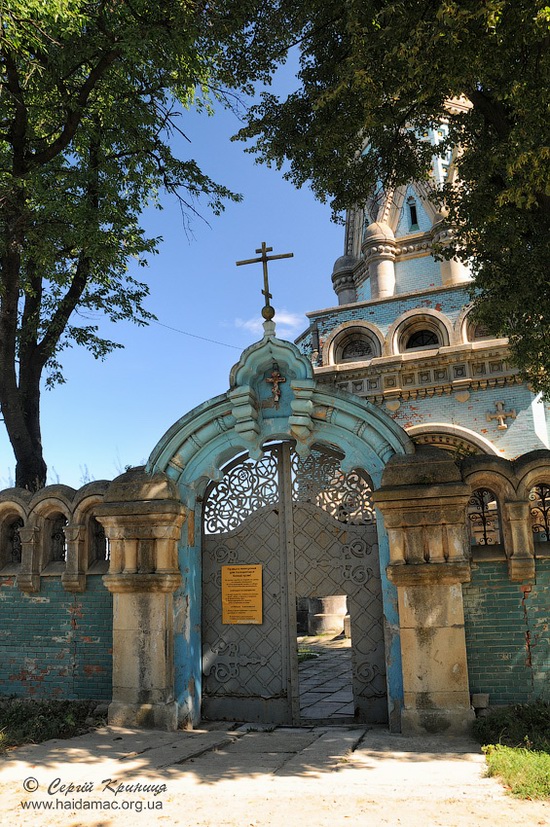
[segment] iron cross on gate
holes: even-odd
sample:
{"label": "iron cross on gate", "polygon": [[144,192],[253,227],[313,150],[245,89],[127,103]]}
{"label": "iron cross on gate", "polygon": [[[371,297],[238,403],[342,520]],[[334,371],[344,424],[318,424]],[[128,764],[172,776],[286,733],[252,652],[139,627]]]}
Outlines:
{"label": "iron cross on gate", "polygon": [[238,266],[261,262],[263,266],[264,288],[261,293],[265,296],[266,303],[261,312],[264,319],[270,321],[275,316],[275,310],[270,304],[270,300],[273,295],[269,292],[268,273],[268,261],[293,257],[293,253],[281,254],[269,256],[266,254],[273,251],[273,247],[267,247],[265,242],[262,242],[261,249],[256,249],[256,253],[261,254],[259,258],[241,261],[237,261],[236,264]]}

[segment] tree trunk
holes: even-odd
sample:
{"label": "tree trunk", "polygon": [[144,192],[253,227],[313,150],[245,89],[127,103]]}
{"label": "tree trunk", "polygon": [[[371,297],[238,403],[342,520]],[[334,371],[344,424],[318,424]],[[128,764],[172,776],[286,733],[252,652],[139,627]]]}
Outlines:
{"label": "tree trunk", "polygon": [[32,389],[27,382],[26,394],[22,392],[20,388],[10,383],[11,387],[3,386],[2,391],[2,410],[7,433],[15,455],[16,461],[15,480],[16,486],[33,491],[37,491],[46,485],[47,468],[43,455],[40,427],[40,377],[32,382]]}

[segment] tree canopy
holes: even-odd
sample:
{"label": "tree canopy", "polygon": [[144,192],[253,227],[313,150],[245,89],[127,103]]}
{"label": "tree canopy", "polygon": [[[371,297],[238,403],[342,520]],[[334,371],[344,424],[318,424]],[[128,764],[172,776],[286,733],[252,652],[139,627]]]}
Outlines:
{"label": "tree canopy", "polygon": [[50,384],[62,380],[59,352],[75,343],[84,346],[100,359],[119,344],[101,337],[97,325],[86,321],[99,312],[114,321],[127,318],[144,325],[150,317],[143,303],[149,287],[128,275],[128,259],[145,260],[156,248],[159,239],[148,238],[140,224],[140,213],[164,190],[179,198],[186,214],[192,214],[201,195],[215,212],[221,210],[225,199],[239,197],[210,179],[192,158],[177,158],[169,142],[175,131],[184,135],[181,116],[191,105],[208,109],[214,98],[229,104],[228,90],[251,91],[253,81],[267,81],[293,26],[293,6],[285,0],[271,3],[248,0],[222,0],[214,4],[182,0],[4,0],[0,10],[0,406],[16,459],[16,484],[33,490],[45,485],[46,471],[40,436],[40,388],[44,375]]}
{"label": "tree canopy", "polygon": [[[289,162],[285,176],[299,186],[309,181],[318,197],[331,202],[335,213],[363,204],[380,181],[387,191],[412,180],[427,180],[434,148],[423,140],[423,133],[446,121],[449,134],[438,150],[455,152],[453,168],[459,180],[449,180],[432,196],[443,207],[454,230],[454,242],[440,254],[459,257],[471,264],[475,275],[474,300],[477,317],[492,333],[509,337],[512,358],[535,390],[550,395],[550,281],[549,276],[550,174],[549,120],[550,8],[543,0],[446,0],[399,2],[392,0],[350,0],[336,4],[310,0],[301,22],[299,88],[282,101],[267,92],[251,113],[249,123],[239,136],[255,140],[251,150],[262,160],[280,167]],[[448,106],[450,99],[467,98],[469,108]]]}

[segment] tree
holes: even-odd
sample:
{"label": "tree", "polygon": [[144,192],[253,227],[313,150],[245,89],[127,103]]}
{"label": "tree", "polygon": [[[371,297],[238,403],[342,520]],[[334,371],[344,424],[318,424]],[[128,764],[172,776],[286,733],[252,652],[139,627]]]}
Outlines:
{"label": "tree", "polygon": [[35,490],[46,484],[46,470],[40,436],[40,390],[44,375],[50,385],[63,380],[58,356],[64,348],[79,343],[101,359],[119,344],[99,336],[97,324],[86,324],[86,318],[98,311],[114,321],[127,318],[144,325],[151,316],[144,307],[148,286],[128,276],[127,263],[132,256],[142,263],[156,248],[159,239],[147,238],[139,222],[141,210],[164,190],[177,196],[187,214],[195,212],[197,198],[204,195],[215,212],[221,210],[225,199],[239,197],[212,181],[192,159],[177,159],[169,145],[170,136],[181,131],[177,118],[192,104],[207,109],[214,97],[230,104],[229,90],[251,91],[253,81],[266,81],[293,27],[293,6],[285,1],[270,3],[251,0],[221,0],[217,4],[178,0],[4,0],[0,12],[0,406],[16,459],[16,485]]}
{"label": "tree", "polygon": [[[415,0],[411,2],[355,0],[333,5],[314,0],[308,3],[301,26],[300,88],[282,102],[268,92],[251,112],[249,122],[239,137],[256,140],[251,150],[262,160],[280,167],[289,160],[286,177],[299,186],[310,180],[319,199],[331,199],[334,212],[364,204],[368,194],[381,184],[388,190],[408,181],[427,179],[433,147],[422,139],[425,131],[446,122],[449,130],[440,152],[454,152],[453,175],[432,196],[447,214],[454,231],[454,242],[439,254],[471,262],[475,275],[474,300],[477,319],[496,334],[509,337],[512,358],[535,390],[550,395],[550,289],[549,268],[550,190],[548,130],[548,101],[550,53],[550,8],[541,0]],[[449,100],[466,99],[468,107],[449,107]]]}

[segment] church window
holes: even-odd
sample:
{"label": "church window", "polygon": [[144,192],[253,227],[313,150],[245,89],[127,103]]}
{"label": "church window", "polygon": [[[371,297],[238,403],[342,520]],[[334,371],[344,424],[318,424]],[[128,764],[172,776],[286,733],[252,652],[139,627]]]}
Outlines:
{"label": "church window", "polygon": [[418,215],[416,201],[412,196],[407,199],[408,214],[409,220],[409,230],[419,230]]}
{"label": "church window", "polygon": [[50,553],[49,558],[51,562],[65,562],[66,558],[66,541],[64,528],[67,524],[67,519],[62,515],[58,515],[50,519]]}
{"label": "church window", "polygon": [[109,561],[110,555],[109,541],[106,537],[104,528],[93,516],[90,521],[90,559],[89,563],[90,565],[96,562],[102,562]]}
{"label": "church window", "polygon": [[470,336],[470,340],[478,340],[483,339],[492,338],[492,334],[491,334],[486,326],[482,324],[476,324],[471,327]]}
{"label": "church window", "polygon": [[8,562],[17,565],[21,563],[22,553],[22,549],[20,531],[24,524],[22,519],[18,517],[10,524],[8,531],[8,539],[9,557]]}
{"label": "church window", "polygon": [[550,485],[545,483],[541,483],[533,487],[529,495],[531,520],[531,525],[535,542],[550,542]]}
{"label": "church window", "polygon": [[480,546],[495,545],[501,543],[500,520],[496,496],[488,489],[480,488],[473,491],[470,497],[468,505],[468,517],[471,545]]}
{"label": "church window", "polygon": [[427,329],[421,329],[412,333],[406,341],[405,349],[409,350],[418,348],[431,346],[432,347],[438,347],[440,343],[438,335],[434,331]]}
{"label": "church window", "polygon": [[24,524],[22,518],[16,516],[7,524],[4,530],[4,539],[1,565],[6,565],[11,566],[20,564],[22,557],[22,549],[20,531]]}
{"label": "church window", "polygon": [[359,361],[368,359],[372,357],[373,353],[372,345],[368,340],[362,339],[355,339],[350,341],[343,347],[341,355],[341,361]]}

